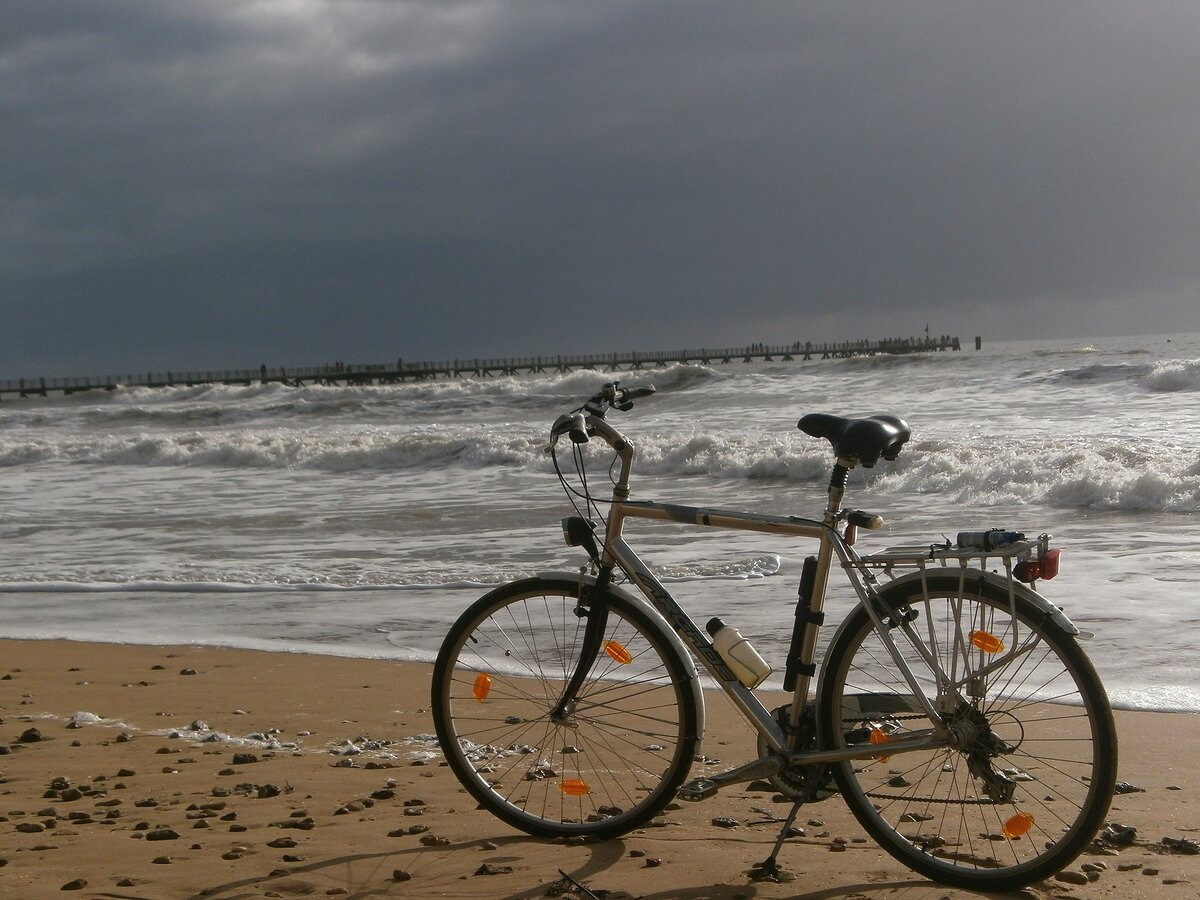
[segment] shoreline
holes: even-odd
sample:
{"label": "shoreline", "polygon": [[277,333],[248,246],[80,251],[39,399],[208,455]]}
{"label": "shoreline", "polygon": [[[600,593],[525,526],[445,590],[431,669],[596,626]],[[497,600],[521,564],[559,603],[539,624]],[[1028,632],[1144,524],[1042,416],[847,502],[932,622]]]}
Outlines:
{"label": "shoreline", "polygon": [[[786,843],[779,864],[797,880],[781,883],[753,881],[747,873],[769,853],[787,804],[774,804],[771,793],[736,786],[701,804],[675,804],[653,824],[614,841],[564,844],[528,837],[477,810],[431,746],[427,663],[229,648],[0,639],[0,895],[28,898],[62,896],[148,898],[351,896],[542,897],[561,880],[559,869],[609,899],[843,897],[962,898],[978,895],[933,884],[895,862],[869,840],[838,798],[804,807],[798,820],[807,833]],[[1085,886],[1049,880],[1030,887],[1024,896],[1187,897],[1200,882],[1200,856],[1172,852],[1162,841],[1200,839],[1200,766],[1188,751],[1200,741],[1200,714],[1120,710],[1116,714],[1121,743],[1119,779],[1138,790],[1115,796],[1108,820],[1137,829],[1131,846],[1084,853],[1071,868],[1102,862],[1098,880]],[[708,693],[704,755],[730,765],[751,758],[753,741],[724,697]]]}

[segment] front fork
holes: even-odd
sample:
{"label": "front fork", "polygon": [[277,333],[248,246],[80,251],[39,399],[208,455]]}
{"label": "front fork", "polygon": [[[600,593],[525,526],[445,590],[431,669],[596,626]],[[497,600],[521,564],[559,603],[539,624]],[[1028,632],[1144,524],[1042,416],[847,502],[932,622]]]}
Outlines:
{"label": "front fork", "polygon": [[598,657],[603,646],[608,614],[607,593],[605,589],[611,578],[612,568],[600,568],[595,585],[589,586],[580,578],[575,611],[576,616],[587,619],[579,656],[575,669],[567,683],[562,695],[550,712],[550,720],[556,724],[567,724],[573,716],[577,695]]}

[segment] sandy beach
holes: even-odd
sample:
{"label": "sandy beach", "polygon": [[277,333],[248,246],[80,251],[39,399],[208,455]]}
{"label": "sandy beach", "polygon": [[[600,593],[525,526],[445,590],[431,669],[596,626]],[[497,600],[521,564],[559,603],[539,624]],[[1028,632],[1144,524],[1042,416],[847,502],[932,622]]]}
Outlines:
{"label": "sandy beach", "polygon": [[[675,898],[949,898],[975,896],[928,882],[899,865],[869,841],[837,798],[802,809],[798,822],[806,834],[790,839],[781,856],[783,882],[755,881],[750,869],[767,855],[787,806],[766,792],[738,787],[700,804],[673,805],[651,826],[606,843],[558,843],[524,836],[477,809],[436,754],[428,708],[428,665],[224,649],[0,640],[0,897],[227,898],[319,896],[496,898],[589,897],[560,874],[565,873],[598,898]],[[1131,790],[1115,797],[1109,820],[1137,831],[1126,847],[1096,847],[1075,862],[1072,872],[1094,869],[1089,883],[1049,880],[1024,891],[1028,897],[1195,897],[1200,880],[1200,856],[1185,852],[1200,835],[1200,765],[1192,751],[1200,742],[1200,715],[1119,712],[1121,779]],[[752,741],[741,729],[732,734],[733,711],[721,698],[711,698],[704,755],[730,764],[750,758]]]}

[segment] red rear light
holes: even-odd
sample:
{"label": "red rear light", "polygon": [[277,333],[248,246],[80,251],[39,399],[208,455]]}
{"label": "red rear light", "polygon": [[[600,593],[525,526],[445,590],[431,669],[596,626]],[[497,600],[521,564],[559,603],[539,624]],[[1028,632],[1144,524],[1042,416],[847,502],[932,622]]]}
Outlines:
{"label": "red rear light", "polygon": [[1016,565],[1013,570],[1013,575],[1017,580],[1027,583],[1032,583],[1039,579],[1052,579],[1058,574],[1060,550],[1055,548],[1045,552],[1036,560],[1023,560]]}
{"label": "red rear light", "polygon": [[1057,548],[1053,548],[1042,554],[1039,561],[1042,578],[1047,580],[1053,578],[1058,574],[1060,550]]}

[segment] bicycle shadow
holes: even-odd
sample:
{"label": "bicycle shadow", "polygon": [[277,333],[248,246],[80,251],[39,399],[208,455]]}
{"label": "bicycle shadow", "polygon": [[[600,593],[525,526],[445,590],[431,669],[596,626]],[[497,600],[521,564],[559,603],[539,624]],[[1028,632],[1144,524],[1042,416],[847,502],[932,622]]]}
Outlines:
{"label": "bicycle shadow", "polygon": [[[247,877],[198,888],[186,900],[247,900],[263,896],[263,891],[275,889],[284,895],[295,893],[298,885],[305,887],[300,893],[320,893],[336,887],[347,900],[419,895],[436,881],[459,883],[477,873],[474,861],[463,866],[464,851],[487,852],[487,863],[497,867],[509,862],[527,861],[529,848],[543,849],[550,843],[522,835],[482,837],[445,846],[412,846],[377,852],[351,853],[289,866],[286,871]],[[538,881],[518,890],[489,890],[495,884],[481,880],[478,892],[467,890],[454,896],[475,896],[510,900],[531,900],[547,896],[547,885],[564,873],[597,896],[636,897],[640,900],[752,900],[765,894],[779,898],[781,885],[771,883],[770,890],[748,871],[740,873],[727,884],[674,884],[670,888],[649,893],[628,890],[629,872],[623,873],[620,884],[604,885],[606,875],[629,854],[625,840],[620,838],[578,846],[588,854],[584,862],[536,873]],[[887,897],[908,900],[934,900],[954,895],[945,887],[919,877],[862,882],[862,872],[848,872],[849,882],[790,894],[786,880],[781,886],[789,900],[871,900]],[[1040,895],[1027,891],[1002,893],[960,892],[994,900],[1029,899]],[[97,897],[126,898],[124,894],[98,894]],[[803,872],[795,873],[795,884],[802,884]],[[395,872],[404,872],[405,880],[395,879]],[[588,896],[574,891],[566,896]]]}
{"label": "bicycle shadow", "polygon": [[[339,896],[353,900],[365,900],[376,897],[412,896],[422,885],[438,879],[458,880],[470,875],[475,864],[462,865],[463,851],[488,851],[487,861],[494,866],[526,859],[520,848],[534,846],[543,847],[550,843],[519,835],[483,837],[442,846],[412,846],[377,852],[351,853],[288,866],[286,873],[256,875],[208,885],[194,890],[185,900],[248,900],[261,897],[263,889],[285,886],[305,885],[305,894],[327,888],[340,888]],[[588,846],[592,852],[589,860],[571,876],[579,880],[608,869],[626,854],[623,841],[614,840]],[[545,897],[546,883],[540,883],[534,887],[505,895],[482,891],[477,896],[522,898]],[[97,894],[98,897],[127,900],[124,894]],[[407,877],[401,882],[390,873],[402,870]],[[510,857],[502,855],[507,847],[514,851]]]}

